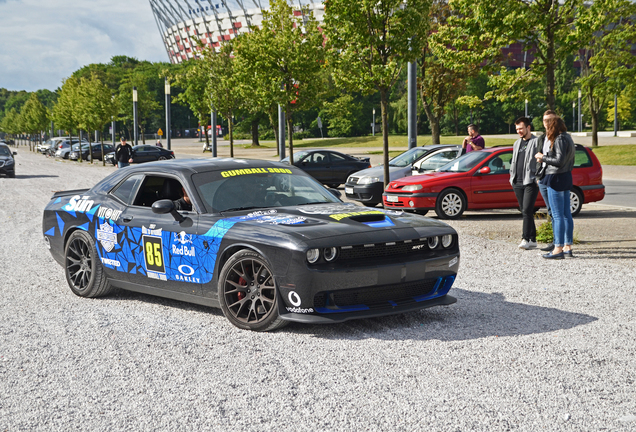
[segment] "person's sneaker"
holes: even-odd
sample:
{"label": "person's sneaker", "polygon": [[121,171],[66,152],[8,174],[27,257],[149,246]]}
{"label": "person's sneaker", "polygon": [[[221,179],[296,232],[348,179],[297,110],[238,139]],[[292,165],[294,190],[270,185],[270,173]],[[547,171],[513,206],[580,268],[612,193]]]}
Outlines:
{"label": "person's sneaker", "polygon": [[555,244],[551,243],[542,248],[539,249],[542,251],[550,252],[554,249],[554,245]]}
{"label": "person's sneaker", "polygon": [[537,247],[537,243],[535,241],[529,240],[529,241],[524,239],[519,245],[518,247],[522,249],[527,250],[532,249]]}

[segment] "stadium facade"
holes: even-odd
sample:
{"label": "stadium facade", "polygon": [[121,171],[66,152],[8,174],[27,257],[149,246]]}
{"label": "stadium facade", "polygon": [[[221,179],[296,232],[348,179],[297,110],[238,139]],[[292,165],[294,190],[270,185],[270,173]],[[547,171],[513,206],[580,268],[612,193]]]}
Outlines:
{"label": "stadium facade", "polygon": [[[263,10],[267,10],[269,6],[269,1],[253,0],[149,0],[150,5],[163,40],[165,48],[171,63],[180,63],[189,59],[197,58],[201,49],[197,44],[197,40],[210,47],[218,47],[222,41],[229,40],[239,34],[249,32],[250,27],[260,25],[263,17]],[[291,5],[296,8],[295,14],[302,15],[301,8],[313,12],[314,17],[321,22],[324,14],[324,5],[321,1],[305,0],[292,1],[288,0]]]}

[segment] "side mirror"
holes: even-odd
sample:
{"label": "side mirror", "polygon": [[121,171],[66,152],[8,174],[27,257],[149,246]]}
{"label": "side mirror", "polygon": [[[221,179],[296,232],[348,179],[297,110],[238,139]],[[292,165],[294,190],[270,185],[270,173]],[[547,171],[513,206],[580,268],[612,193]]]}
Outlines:
{"label": "side mirror", "polygon": [[329,192],[333,195],[340,199],[342,195],[340,191],[334,188],[328,188]]}
{"label": "side mirror", "polygon": [[487,174],[491,173],[491,171],[490,167],[486,166],[484,167],[482,167],[479,171],[480,174]]}
{"label": "side mirror", "polygon": [[174,203],[170,200],[164,198],[163,200],[159,200],[153,203],[152,208],[153,213],[160,214],[165,214],[169,213],[173,216],[176,221],[181,222],[186,219],[175,209]]}
{"label": "side mirror", "polygon": [[13,151],[13,155],[17,155],[17,152],[15,151]]}

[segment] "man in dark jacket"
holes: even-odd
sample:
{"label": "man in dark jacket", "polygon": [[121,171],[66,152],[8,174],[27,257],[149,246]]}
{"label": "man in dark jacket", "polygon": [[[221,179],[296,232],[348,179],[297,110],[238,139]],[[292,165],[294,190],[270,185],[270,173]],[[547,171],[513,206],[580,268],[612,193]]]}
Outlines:
{"label": "man in dark jacket", "polygon": [[127,166],[133,162],[132,155],[132,148],[127,142],[125,137],[122,137],[120,144],[116,147],[115,154],[115,158],[118,164],[118,168],[122,168]]}

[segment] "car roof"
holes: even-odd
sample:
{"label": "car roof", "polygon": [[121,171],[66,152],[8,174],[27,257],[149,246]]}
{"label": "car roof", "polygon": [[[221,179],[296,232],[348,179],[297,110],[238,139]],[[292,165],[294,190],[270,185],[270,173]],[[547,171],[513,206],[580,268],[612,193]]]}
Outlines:
{"label": "car roof", "polygon": [[251,168],[269,168],[267,167],[277,168],[294,169],[294,167],[280,162],[252,159],[220,158],[200,158],[198,159],[171,159],[163,161],[150,162],[128,167],[129,172],[134,170],[143,172],[153,170],[164,171],[176,171],[205,172],[224,170],[235,170]]}

